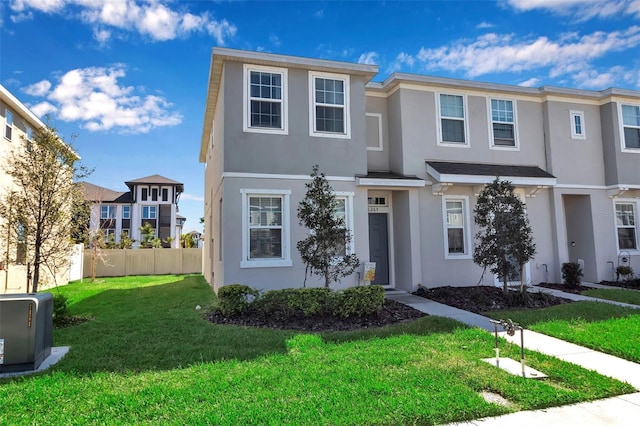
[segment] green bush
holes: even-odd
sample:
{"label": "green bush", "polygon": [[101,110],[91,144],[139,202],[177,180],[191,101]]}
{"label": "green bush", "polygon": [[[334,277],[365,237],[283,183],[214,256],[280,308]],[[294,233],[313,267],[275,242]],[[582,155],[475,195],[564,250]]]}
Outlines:
{"label": "green bush", "polygon": [[68,316],[68,298],[62,294],[56,294],[53,298],[53,320],[58,321]]}
{"label": "green bush", "polygon": [[562,270],[561,268],[563,282],[566,287],[571,288],[576,288],[580,285],[583,274],[581,267],[578,263],[571,262],[567,262],[562,264]]}
{"label": "green bush", "polygon": [[620,281],[619,280],[621,276],[623,279],[628,279],[632,277],[633,275],[633,269],[629,266],[618,266],[616,269],[616,281]]}
{"label": "green bush", "polygon": [[252,302],[254,302],[259,296],[259,291],[242,284],[233,284],[221,287],[218,291],[218,297],[222,313],[226,316],[232,317],[246,312]]}
{"label": "green bush", "polygon": [[299,312],[306,316],[325,315],[329,309],[332,293],[330,289],[326,288],[290,288],[288,289],[272,290],[264,293],[255,303],[256,308],[261,309],[267,314],[282,318],[286,318],[294,315]]}
{"label": "green bush", "polygon": [[385,291],[383,287],[375,285],[365,286],[353,287],[338,291],[334,293],[332,310],[334,315],[345,318],[353,316],[361,316],[371,314],[376,312],[383,306],[385,298]]}

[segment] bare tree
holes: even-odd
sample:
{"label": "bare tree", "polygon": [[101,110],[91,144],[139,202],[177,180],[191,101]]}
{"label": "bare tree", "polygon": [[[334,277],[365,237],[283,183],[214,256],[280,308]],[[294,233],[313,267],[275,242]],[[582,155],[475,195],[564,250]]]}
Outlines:
{"label": "bare tree", "polygon": [[87,169],[78,165],[79,156],[57,134],[54,129],[47,127],[33,132],[33,141],[23,140],[22,146],[16,146],[9,154],[4,169],[12,181],[0,197],[0,212],[5,219],[3,225],[13,241],[20,241],[24,246],[26,254],[33,266],[32,292],[37,292],[40,280],[42,266],[46,267],[54,273],[68,264],[71,249],[77,203],[82,199],[81,188],[73,182],[88,175]]}

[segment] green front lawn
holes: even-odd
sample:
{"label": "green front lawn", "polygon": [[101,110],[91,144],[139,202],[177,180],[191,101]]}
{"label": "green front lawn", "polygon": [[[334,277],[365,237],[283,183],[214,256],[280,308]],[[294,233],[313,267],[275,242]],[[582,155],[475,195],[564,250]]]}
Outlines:
{"label": "green front lawn", "polygon": [[640,310],[622,307],[602,302],[577,302],[543,309],[514,311],[491,312],[484,314],[497,319],[504,319],[508,318],[529,329],[600,351],[635,362],[640,362]]}
{"label": "green front lawn", "polygon": [[625,303],[637,305],[640,305],[640,291],[620,288],[621,289],[594,289],[588,290],[581,292],[582,295],[604,299]]}
{"label": "green front lawn", "polygon": [[[550,376],[544,381],[527,380],[507,374],[478,359],[493,356],[493,335],[480,330],[467,328],[454,321],[432,316],[382,329],[353,332],[317,334],[216,325],[202,319],[202,310],[195,310],[196,304],[207,308],[216,298],[201,276],[107,278],[100,284],[74,283],[59,290],[69,297],[72,314],[94,317],[92,321],[54,332],[54,344],[71,346],[71,352],[56,366],[42,375],[0,381],[0,424],[232,424],[436,424],[496,415],[515,410],[553,406],[632,392],[628,385],[538,353],[527,352],[528,364]],[[485,402],[479,394],[483,389],[498,393],[514,404],[512,409]],[[502,343],[502,355],[519,359],[519,348]]]}

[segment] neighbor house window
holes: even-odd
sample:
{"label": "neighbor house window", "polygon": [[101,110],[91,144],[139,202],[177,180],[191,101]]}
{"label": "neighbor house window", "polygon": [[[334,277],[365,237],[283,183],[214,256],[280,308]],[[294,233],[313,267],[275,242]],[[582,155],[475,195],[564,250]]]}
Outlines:
{"label": "neighbor house window", "polygon": [[309,72],[310,86],[310,96],[311,100],[310,107],[310,135],[321,137],[350,138],[349,86],[349,76],[324,73]]}
{"label": "neighbor house window", "polygon": [[143,206],[142,209],[142,219],[156,219],[157,207],[155,206]]}
{"label": "neighbor house window", "polygon": [[244,102],[243,125],[244,131],[284,134],[287,133],[287,69],[264,67],[244,64]]}
{"label": "neighbor house window", "polygon": [[142,188],[141,195],[142,201],[147,201],[148,197],[148,188]]}
{"label": "neighbor house window", "polygon": [[470,254],[468,245],[469,225],[468,198],[464,197],[443,197],[445,238],[445,258],[449,259],[462,258],[468,258]]}
{"label": "neighbor house window", "polygon": [[241,190],[243,206],[243,258],[241,262],[241,267],[262,267],[291,266],[289,242],[289,201],[290,191],[256,190]]}
{"label": "neighbor house window", "polygon": [[110,205],[102,205],[101,208],[100,218],[103,219],[115,219],[116,217],[116,206]]}
{"label": "neighbor house window", "polygon": [[5,130],[4,134],[5,138],[9,139],[10,140],[12,139],[13,127],[13,114],[9,109],[5,109]]}
{"label": "neighbor house window", "polygon": [[621,113],[622,117],[624,142],[623,149],[631,149],[633,150],[640,149],[640,107],[631,105],[621,105]]}
{"label": "neighbor house window", "polygon": [[440,131],[440,142],[446,144],[450,144],[467,145],[466,132],[464,97],[460,95],[440,94],[438,98],[439,100]]}
{"label": "neighbor house window", "polygon": [[586,132],[584,118],[584,111],[570,111],[571,139],[586,139]]}
{"label": "neighbor house window", "polygon": [[122,207],[122,219],[130,219],[130,206],[128,205],[126,205]]}
{"label": "neighbor house window", "polygon": [[615,204],[615,217],[617,233],[618,249],[621,250],[637,249],[635,210],[636,206],[635,203],[629,202],[627,203],[619,202]]}
{"label": "neighbor house window", "polygon": [[512,100],[494,99],[490,99],[491,111],[491,123],[492,129],[493,145],[497,147],[517,147],[516,139],[515,116],[514,104]]}
{"label": "neighbor house window", "polygon": [[162,201],[167,202],[168,200],[168,188],[162,188]]}
{"label": "neighbor house window", "polygon": [[158,199],[158,188],[152,188],[151,192],[152,194],[152,201],[157,201]]}

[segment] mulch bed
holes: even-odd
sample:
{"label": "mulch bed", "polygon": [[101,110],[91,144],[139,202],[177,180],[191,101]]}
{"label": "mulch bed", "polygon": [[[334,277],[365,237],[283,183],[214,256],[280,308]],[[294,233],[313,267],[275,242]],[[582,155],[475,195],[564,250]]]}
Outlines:
{"label": "mulch bed", "polygon": [[631,279],[633,280],[611,281],[604,281],[600,282],[600,284],[609,286],[614,287],[628,288],[629,289],[640,290],[640,279]]}
{"label": "mulch bed", "polygon": [[570,300],[554,296],[544,292],[519,294],[521,292],[511,290],[507,293],[503,292],[502,288],[491,286],[459,287],[446,286],[435,288],[420,288],[413,294],[441,303],[461,309],[476,313],[500,310],[513,309],[538,309],[565,303],[570,303]]}
{"label": "mulch bed", "polygon": [[386,299],[384,306],[378,313],[361,317],[342,318],[336,317],[305,317],[301,314],[285,319],[265,315],[262,311],[252,311],[240,316],[226,317],[218,310],[212,312],[207,315],[207,319],[213,323],[245,326],[320,332],[331,331],[345,331],[376,327],[380,327],[417,319],[427,315],[401,303]]}

